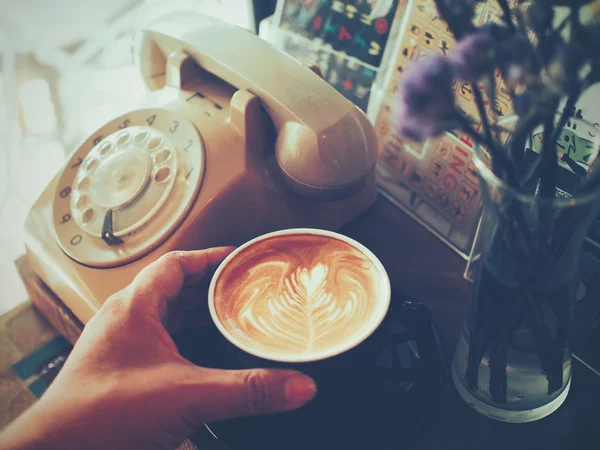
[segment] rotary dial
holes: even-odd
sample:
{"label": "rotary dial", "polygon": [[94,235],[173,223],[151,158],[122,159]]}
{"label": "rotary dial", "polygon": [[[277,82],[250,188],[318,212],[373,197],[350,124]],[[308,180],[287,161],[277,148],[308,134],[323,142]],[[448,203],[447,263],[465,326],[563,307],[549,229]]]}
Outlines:
{"label": "rotary dial", "polygon": [[127,263],[148,253],[163,241],[175,230],[191,207],[199,191],[204,171],[204,153],[198,131],[187,119],[171,111],[161,110],[140,110],[119,118],[105,125],[92,136],[72,155],[59,180],[53,206],[54,227],[59,245],[72,258],[86,265],[97,267],[112,267]]}

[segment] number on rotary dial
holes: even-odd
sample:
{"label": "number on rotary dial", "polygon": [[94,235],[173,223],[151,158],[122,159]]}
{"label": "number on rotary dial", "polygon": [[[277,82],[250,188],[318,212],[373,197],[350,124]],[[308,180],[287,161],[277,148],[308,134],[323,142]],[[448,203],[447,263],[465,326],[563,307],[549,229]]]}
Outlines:
{"label": "number on rotary dial", "polygon": [[189,119],[174,111],[158,109],[146,109],[133,112],[111,121],[99,129],[74,153],[58,181],[53,207],[53,221],[57,239],[62,250],[75,260],[91,266],[112,267],[135,259],[150,251],[177,229],[199,192],[204,172],[204,153],[198,131]]}

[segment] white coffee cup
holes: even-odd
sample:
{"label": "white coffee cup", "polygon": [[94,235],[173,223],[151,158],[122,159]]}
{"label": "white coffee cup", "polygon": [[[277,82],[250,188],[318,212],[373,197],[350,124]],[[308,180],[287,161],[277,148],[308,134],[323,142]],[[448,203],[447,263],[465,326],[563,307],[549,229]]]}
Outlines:
{"label": "white coffee cup", "polygon": [[[307,228],[295,228],[272,232],[258,237],[249,241],[237,248],[220,264],[215,273],[210,284],[208,298],[210,315],[215,325],[222,335],[233,345],[244,352],[264,360],[285,363],[309,363],[331,358],[346,352],[358,346],[364,341],[379,327],[386,315],[390,305],[391,295],[391,288],[388,274],[379,259],[366,247],[353,239],[338,233],[324,230]],[[244,255],[246,250],[268,239],[301,236],[306,235],[331,238],[351,247],[359,254],[366,262],[369,272],[368,279],[372,281],[376,287],[375,298],[369,299],[370,308],[363,314],[367,314],[365,321],[361,322],[356,333],[350,330],[346,339],[321,351],[316,351],[303,354],[292,354],[262,349],[248,341],[240,338],[233,333],[230,326],[225,326],[220,319],[215,302],[215,293],[217,285],[221,276],[236,260]],[[280,327],[280,332],[285,333]],[[316,269],[310,275],[314,275]]]}

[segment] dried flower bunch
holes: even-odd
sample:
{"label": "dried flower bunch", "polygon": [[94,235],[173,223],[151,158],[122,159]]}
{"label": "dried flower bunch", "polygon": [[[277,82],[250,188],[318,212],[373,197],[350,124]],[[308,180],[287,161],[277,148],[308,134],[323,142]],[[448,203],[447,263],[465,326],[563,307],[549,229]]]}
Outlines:
{"label": "dried flower bunch", "polygon": [[[494,173],[511,186],[522,187],[532,179],[540,179],[542,197],[551,198],[554,194],[554,177],[556,149],[551,144],[556,139],[548,139],[541,157],[533,168],[526,169],[522,162],[525,146],[525,140],[535,128],[543,125],[546,137],[563,128],[582,93],[590,86],[600,80],[600,24],[584,25],[580,24],[580,9],[592,0],[547,0],[521,1],[510,11],[507,0],[497,0],[504,13],[502,24],[491,23],[477,28],[472,22],[476,5],[482,0],[436,0],[438,12],[458,41],[451,56],[447,58],[441,55],[426,56],[412,63],[404,76],[394,123],[396,132],[403,137],[415,140],[423,140],[453,129],[461,129],[490,152]],[[490,123],[485,113],[483,93],[474,86],[473,91],[480,116],[482,132],[476,131],[477,121],[468,117],[456,107],[451,81],[456,77],[475,85],[483,83],[493,105],[496,89],[494,75],[498,69],[501,73],[505,84],[512,93],[513,108],[518,117],[510,143],[501,143],[498,138],[500,130],[498,124]],[[568,6],[571,12],[559,25],[553,28],[555,6]],[[589,179],[584,189],[588,190],[600,186],[600,172],[596,171],[596,176]],[[556,119],[561,102],[568,99],[557,124]],[[570,37],[566,40],[561,34],[568,26]]]}
{"label": "dried flower bunch", "polygon": [[[489,249],[479,272],[469,340],[468,362],[465,378],[470,390],[478,390],[479,366],[487,356],[490,370],[489,391],[493,401],[499,404],[507,402],[507,356],[516,330],[527,329],[548,383],[548,395],[557,395],[565,384],[563,365],[566,351],[570,309],[574,299],[577,274],[570,268],[568,278],[557,280],[557,274],[565,273],[565,267],[576,265],[588,218],[597,213],[598,203],[578,201],[600,193],[600,171],[594,168],[597,151],[589,163],[571,160],[569,153],[558,153],[556,142],[568,121],[572,119],[578,99],[591,85],[600,81],[600,23],[581,21],[581,11],[592,0],[546,0],[518,1],[511,9],[507,0],[496,0],[503,12],[502,23],[491,23],[478,27],[473,25],[475,10],[481,0],[435,0],[438,11],[457,41],[451,56],[425,56],[413,62],[406,71],[398,97],[393,125],[397,133],[406,139],[419,140],[436,137],[447,131],[459,130],[471,136],[478,149],[477,153],[490,167],[496,183],[482,181],[483,214],[488,214]],[[485,100],[495,103],[497,71],[511,94],[514,115],[511,125],[489,121],[485,109]],[[452,84],[455,77],[471,83],[479,119],[469,117],[458,108]],[[569,202],[557,200],[559,157],[581,180]],[[543,129],[541,148],[533,161],[527,158],[527,144],[534,130]],[[564,7],[568,12],[564,19],[555,20],[556,6]],[[522,198],[532,199],[528,205]]]}

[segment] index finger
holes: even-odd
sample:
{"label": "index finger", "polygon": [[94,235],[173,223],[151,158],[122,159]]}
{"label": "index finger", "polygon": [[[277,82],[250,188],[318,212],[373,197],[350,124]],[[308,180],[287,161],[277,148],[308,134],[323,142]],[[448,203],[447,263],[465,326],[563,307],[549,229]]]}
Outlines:
{"label": "index finger", "polygon": [[176,251],[168,253],[146,267],[137,275],[130,285],[135,300],[139,299],[145,303],[149,302],[156,307],[162,320],[167,312],[168,303],[178,296],[184,286],[200,281],[208,274],[215,270],[222,261],[233,251],[234,247],[217,247],[204,250],[190,251]]}

